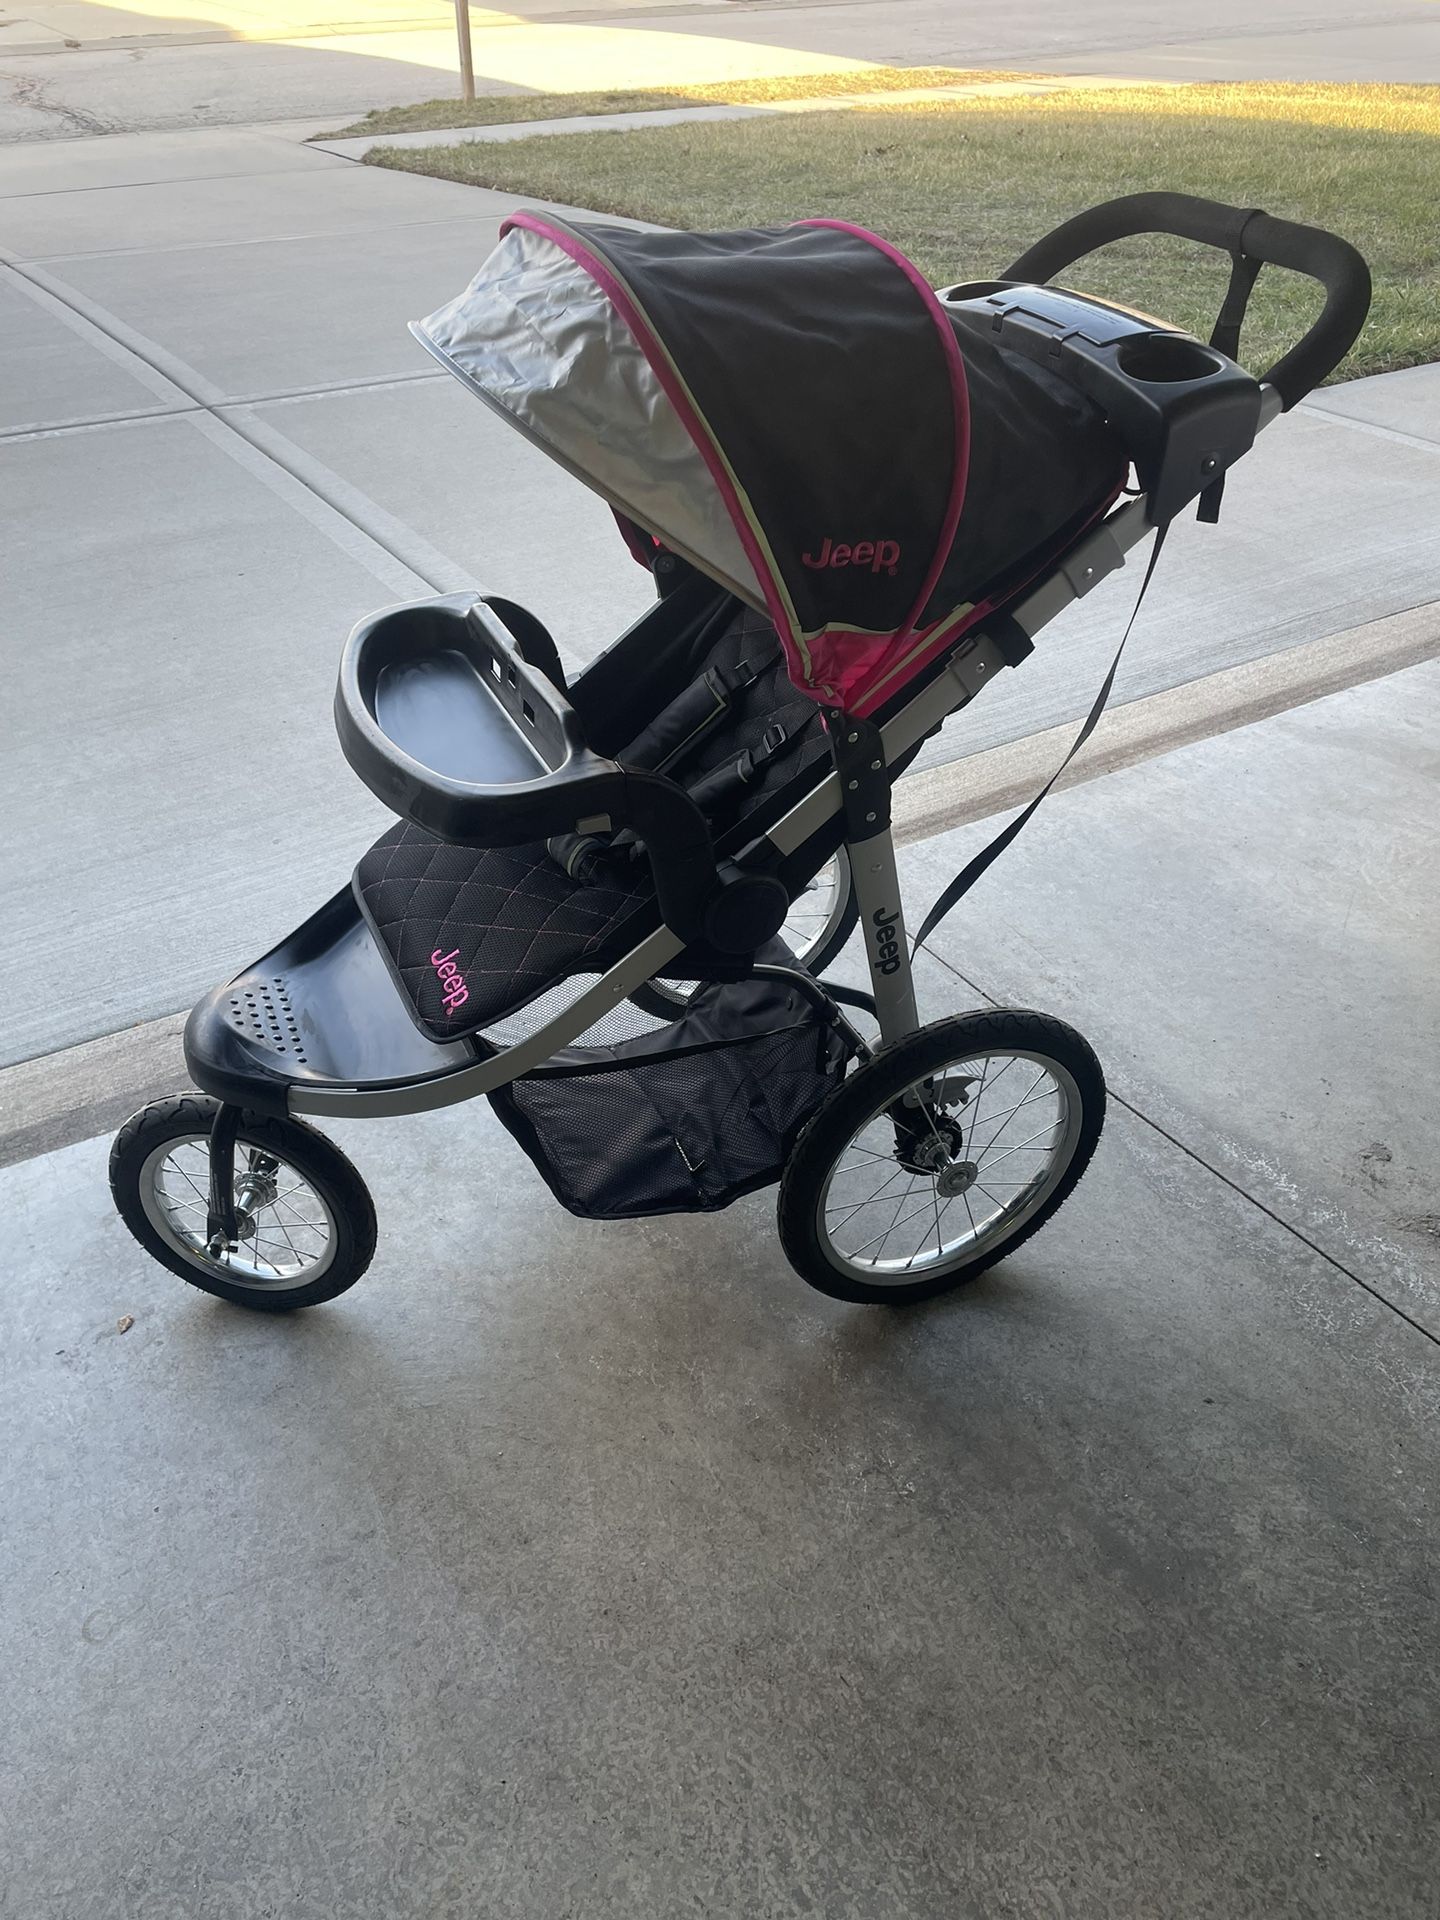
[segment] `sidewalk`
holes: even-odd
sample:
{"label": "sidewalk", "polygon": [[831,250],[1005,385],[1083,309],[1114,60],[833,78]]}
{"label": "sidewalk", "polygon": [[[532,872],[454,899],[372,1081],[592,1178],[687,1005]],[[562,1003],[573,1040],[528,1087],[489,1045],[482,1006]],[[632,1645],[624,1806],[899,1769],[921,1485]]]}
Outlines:
{"label": "sidewalk", "polygon": [[[0,1172],[0,1261],[13,1301],[0,1441],[5,1463],[12,1791],[0,1866],[26,1920],[390,1911],[468,1920],[478,1908],[517,1920],[718,1920],[822,1913],[837,1920],[1043,1919],[1426,1920],[1434,1904],[1430,1798],[1440,1727],[1432,1638],[1440,1312],[1435,1236],[1437,859],[1431,827],[1437,662],[1060,794],[941,934],[920,983],[929,1016],[997,995],[1065,1013],[1097,1042],[1113,1087],[1105,1138],[1074,1199],[1023,1252],[953,1300],[897,1317],[811,1295],[781,1262],[768,1192],[713,1218],[588,1227],[559,1212],[483,1102],[414,1120],[333,1128],[375,1189],[382,1235],[374,1269],[344,1301],[277,1324],[213,1304],[149,1264],[109,1210],[103,1137]],[[982,828],[907,854],[909,898],[924,902]]]}
{"label": "sidewalk", "polygon": [[[507,199],[456,185],[356,166],[272,131],[228,130],[0,148],[1,482],[19,505],[10,581],[13,630],[47,637],[16,657],[13,827],[0,860],[0,886],[51,951],[103,954],[100,966],[37,971],[13,945],[0,964],[7,1019],[0,1062],[25,1058],[177,1010],[287,929],[339,884],[382,816],[341,760],[329,719],[334,664],[348,626],[378,604],[478,583],[534,604],[571,660],[587,659],[645,603],[646,587],[599,504],[434,370],[404,327],[461,287],[493,242]],[[1231,479],[1221,527],[1177,526],[1115,692],[1122,703],[1440,598],[1440,368],[1329,391],[1268,434]],[[927,751],[931,762],[1029,735],[1086,710],[1136,590],[1129,568],[1054,628],[1026,672],[1008,676]]]}

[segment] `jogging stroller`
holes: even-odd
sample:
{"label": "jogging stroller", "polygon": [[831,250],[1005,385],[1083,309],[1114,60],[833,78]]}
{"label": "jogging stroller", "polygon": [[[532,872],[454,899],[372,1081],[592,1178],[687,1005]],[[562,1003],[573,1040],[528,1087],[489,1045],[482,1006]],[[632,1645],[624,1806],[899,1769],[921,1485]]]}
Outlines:
{"label": "jogging stroller", "polygon": [[[1185,196],[1146,193],[1091,209],[1037,243],[1000,279],[933,291],[894,246],[837,220],[722,234],[655,232],[517,213],[468,290],[412,330],[444,367],[604,500],[659,589],[656,604],[570,683],[544,626],[517,604],[467,592],[390,608],[356,627],[341,661],[334,716],[350,766],[398,817],[339,892],[279,945],[195,1006],[184,1039],[195,1094],[152,1103],[125,1123],[110,1154],[111,1189],[124,1222],[160,1263],[206,1291],[260,1310],[287,1310],[332,1298],[356,1282],[375,1250],[374,1208],[351,1162],[300,1116],[406,1115],[483,1095],[565,1208],[596,1220],[717,1208],[778,1180],[780,1242],[806,1281],[844,1300],[903,1303],[953,1287],[1015,1248],[1064,1203],[1094,1153],[1106,1104],[1101,1067],[1078,1033],[1036,1012],[983,1010],[920,1025],[890,826],[892,785],[931,733],[1031,650],[1036,633],[1192,500],[1213,520],[1226,470],[1348,352],[1369,307],[1369,273],[1350,245],[1319,230]],[[1045,284],[1095,247],[1146,231],[1179,235],[1230,256],[1230,283],[1211,344],[1127,308]],[[1264,262],[1310,275],[1325,287],[1324,311],[1299,344],[1259,380],[1234,363],[1247,294]],[[820,977],[860,921],[870,992]],[[920,939],[1016,827],[1014,822],[930,909]]]}

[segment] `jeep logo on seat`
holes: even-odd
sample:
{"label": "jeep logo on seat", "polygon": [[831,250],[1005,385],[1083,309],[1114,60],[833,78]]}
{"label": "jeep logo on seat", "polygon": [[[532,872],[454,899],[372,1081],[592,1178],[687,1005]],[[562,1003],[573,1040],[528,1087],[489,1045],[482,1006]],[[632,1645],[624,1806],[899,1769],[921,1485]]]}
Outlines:
{"label": "jeep logo on seat", "polygon": [[872,917],[876,930],[875,938],[877,967],[881,974],[890,975],[899,969],[901,957],[895,930],[899,919],[898,910],[887,914],[884,909],[876,909]]}
{"label": "jeep logo on seat", "polygon": [[438,948],[432,953],[431,963],[438,975],[443,1003],[448,1013],[452,1015],[468,1000],[468,990],[462,973],[458,966],[458,948],[445,955]]}

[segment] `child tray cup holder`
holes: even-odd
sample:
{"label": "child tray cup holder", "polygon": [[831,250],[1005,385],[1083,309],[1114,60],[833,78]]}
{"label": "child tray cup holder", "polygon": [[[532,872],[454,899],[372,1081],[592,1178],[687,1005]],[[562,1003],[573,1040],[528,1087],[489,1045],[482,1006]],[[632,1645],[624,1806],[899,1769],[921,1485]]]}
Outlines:
{"label": "child tray cup holder", "polygon": [[359,625],[350,636],[342,660],[335,702],[336,729],[350,765],[388,807],[445,840],[484,846],[518,844],[546,834],[553,815],[583,794],[597,812],[620,799],[622,778],[616,765],[589,752],[577,714],[558,687],[526,659],[519,644],[479,594],[458,594],[386,610]]}
{"label": "child tray cup holder", "polygon": [[458,594],[391,608],[354,629],[342,657],[333,713],[342,749],[353,770],[390,809],[444,841],[481,848],[516,846],[631,827],[648,857],[662,918],[685,943],[702,941],[726,953],[750,953],[777,932],[788,910],[788,896],[778,879],[728,863],[718,868],[707,819],[686,789],[659,773],[624,766],[590,751],[579,715],[546,670],[532,661],[491,604],[477,594]]}

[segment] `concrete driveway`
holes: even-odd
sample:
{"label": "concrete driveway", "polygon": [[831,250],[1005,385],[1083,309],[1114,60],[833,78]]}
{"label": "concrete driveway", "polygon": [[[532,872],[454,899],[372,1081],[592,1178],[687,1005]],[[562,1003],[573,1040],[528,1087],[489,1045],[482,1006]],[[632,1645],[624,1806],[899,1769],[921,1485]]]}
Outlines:
{"label": "concrete driveway", "polygon": [[[13,147],[0,151],[1,483],[16,505],[7,612],[16,666],[7,713],[11,795],[0,885],[46,951],[87,955],[84,966],[38,969],[12,944],[0,962],[7,1018],[0,1060],[22,1059],[182,1007],[288,929],[343,879],[382,817],[339,756],[328,712],[337,655],[350,624],[378,604],[476,583],[532,603],[572,661],[587,659],[646,603],[648,582],[617,541],[607,511],[434,370],[404,325],[457,290],[492,244],[507,199],[460,186],[359,167],[267,130],[214,130]],[[1233,479],[1221,528],[1178,527],[1116,694],[1125,701],[1440,597],[1440,397],[1428,370],[1327,394],[1265,439]],[[1134,581],[1108,581],[1028,664],[929,749],[933,761],[1014,739],[1084,711],[1123,621]]]}
{"label": "concrete driveway", "polygon": [[[0,1171],[0,1261],[11,1309],[0,1408],[5,1716],[0,1885],[24,1920],[415,1920],[809,1920],[1432,1920],[1440,1703],[1435,1670],[1440,1294],[1435,1231],[1437,858],[1431,818],[1440,667],[1434,662],[1061,794],[940,934],[919,978],[926,1017],[999,998],[1066,1013],[1097,1042],[1113,1091],[1101,1149],[1071,1201],[1022,1251],[949,1300],[902,1313],[842,1306],[804,1289],[779,1255],[769,1192],[716,1217],[586,1225],[562,1214],[484,1102],[410,1120],[333,1127],[373,1187],[382,1228],[375,1266],[352,1294],[289,1320],[247,1315],[195,1293],[148,1261],[110,1210],[103,1137]],[[907,897],[923,903],[983,829],[909,851]]]}

